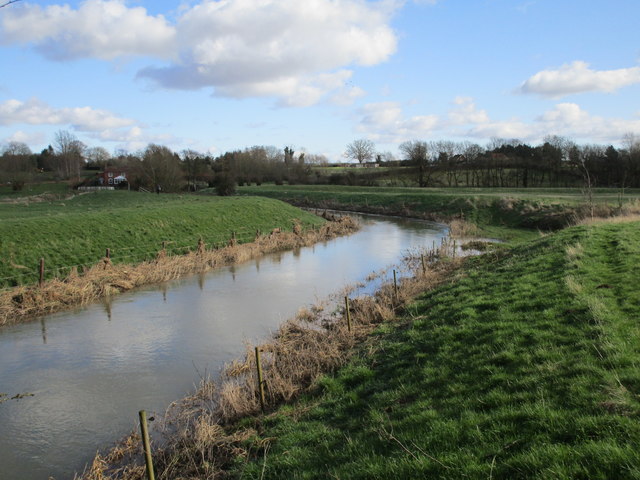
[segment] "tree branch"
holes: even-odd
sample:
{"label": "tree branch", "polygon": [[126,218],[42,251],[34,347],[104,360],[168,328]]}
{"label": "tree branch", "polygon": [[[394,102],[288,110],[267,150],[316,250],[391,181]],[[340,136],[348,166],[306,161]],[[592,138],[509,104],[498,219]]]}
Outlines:
{"label": "tree branch", "polygon": [[5,7],[9,5],[17,2],[21,0],[10,0],[5,3],[0,5],[0,9],[1,8]]}

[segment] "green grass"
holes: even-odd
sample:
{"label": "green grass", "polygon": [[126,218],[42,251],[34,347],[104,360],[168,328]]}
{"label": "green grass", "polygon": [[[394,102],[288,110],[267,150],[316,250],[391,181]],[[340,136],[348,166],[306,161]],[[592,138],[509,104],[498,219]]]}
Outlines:
{"label": "green grass", "polygon": [[258,229],[266,233],[277,226],[290,231],[296,218],[304,226],[321,224],[323,220],[277,200],[254,197],[234,197],[159,195],[120,191],[108,191],[81,195],[68,199],[43,202],[21,203],[0,203],[0,287],[37,282],[38,261],[42,256],[45,260],[47,277],[66,274],[71,266],[93,265],[103,257],[107,248],[111,249],[112,261],[133,263],[154,257],[165,240],[169,253],[182,253],[195,248],[200,237],[209,245],[226,243],[234,230],[240,242],[252,241]]}
{"label": "green grass", "polygon": [[[501,227],[539,229],[545,230],[562,228],[574,217],[577,208],[585,202],[581,189],[506,189],[451,188],[348,187],[319,185],[315,186],[285,186],[264,185],[239,188],[241,194],[259,195],[275,198],[299,205],[316,206],[412,216],[443,218],[461,216],[483,227]],[[617,206],[619,190],[614,189],[595,189],[593,201],[599,205]],[[627,190],[623,199],[624,204],[637,203],[640,198],[640,190]]]}
{"label": "green grass", "polygon": [[420,478],[523,479],[527,478],[572,479],[640,478],[640,323],[640,292],[636,269],[640,262],[640,223],[573,227],[502,252],[470,260],[456,280],[420,297],[408,310],[402,322],[381,328],[369,348],[334,376],[323,377],[315,393],[253,424],[270,445],[267,451],[258,448],[252,461],[238,460],[236,475],[245,478],[280,478],[301,479],[324,478],[357,479]]}

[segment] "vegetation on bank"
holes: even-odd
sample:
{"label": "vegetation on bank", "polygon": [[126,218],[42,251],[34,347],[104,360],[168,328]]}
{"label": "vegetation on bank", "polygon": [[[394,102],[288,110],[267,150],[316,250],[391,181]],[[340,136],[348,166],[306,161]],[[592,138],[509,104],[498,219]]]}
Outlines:
{"label": "vegetation on bank", "polygon": [[244,419],[242,427],[256,432],[242,444],[250,458],[236,457],[233,478],[368,478],[554,478],[640,478],[640,460],[636,449],[640,439],[640,373],[636,367],[640,361],[640,293],[635,271],[640,261],[640,222],[608,223],[573,227],[514,248],[468,260],[454,280],[424,293],[407,309],[400,325],[387,323],[360,349],[360,354],[334,376],[322,377],[315,392],[269,416]]}
{"label": "vegetation on bank", "polygon": [[108,191],[76,195],[42,194],[38,196],[20,197],[0,202],[0,288],[37,283],[39,276],[39,259],[44,257],[46,268],[45,279],[67,276],[74,268],[80,271],[102,261],[109,247],[112,263],[135,263],[155,258],[165,243],[166,254],[183,254],[196,249],[200,239],[209,247],[227,245],[234,231],[237,243],[253,241],[257,231],[266,234],[277,228],[290,232],[297,223],[302,230],[322,225],[324,220],[285,203],[267,198],[161,195],[122,191]]}
{"label": "vegetation on bank", "polygon": [[[593,189],[590,202],[581,189],[456,189],[320,186],[291,186],[263,185],[239,189],[240,194],[257,195],[278,199],[303,207],[328,208],[421,218],[438,221],[448,221],[452,219],[463,219],[479,226],[487,233],[497,232],[496,227],[523,228],[538,230],[555,230],[566,226],[580,218],[591,214],[608,216],[640,209],[640,190],[628,190],[622,198],[617,189]],[[499,234],[514,235],[507,230],[502,230]]]}
{"label": "vegetation on bank", "polygon": [[[374,296],[352,300],[353,332],[349,332],[344,321],[324,322],[321,312],[306,311],[283,325],[272,340],[262,345],[269,412],[260,415],[255,365],[250,347],[244,360],[227,365],[221,386],[206,381],[194,395],[174,405],[168,417],[170,438],[154,451],[157,478],[282,478],[303,479],[326,478],[373,479],[404,478],[603,479],[640,477],[640,458],[637,453],[640,431],[639,313],[640,297],[634,273],[640,259],[640,221],[621,218],[608,222],[582,224],[508,248],[502,248],[471,259],[451,258],[451,243],[443,246],[435,257],[441,259],[422,272],[420,254],[407,258],[415,276],[402,278],[398,294],[387,284]],[[103,457],[99,454],[83,478],[143,478],[139,444],[134,435]],[[131,454],[135,463],[120,463]],[[274,409],[274,403],[290,402]]]}

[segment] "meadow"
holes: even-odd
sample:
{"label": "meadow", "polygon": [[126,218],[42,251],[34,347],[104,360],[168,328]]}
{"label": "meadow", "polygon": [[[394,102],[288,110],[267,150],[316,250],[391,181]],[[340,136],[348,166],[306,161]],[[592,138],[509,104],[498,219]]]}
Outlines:
{"label": "meadow", "polygon": [[37,187],[32,196],[16,195],[9,191],[0,195],[0,288],[38,282],[39,273],[39,258],[45,258],[45,278],[64,277],[74,268],[80,271],[101,261],[109,248],[112,263],[135,263],[154,258],[164,245],[167,254],[183,254],[196,249],[201,238],[208,248],[226,245],[234,233],[237,243],[253,242],[257,231],[268,233],[276,227],[289,232],[297,222],[303,230],[323,224],[324,220],[280,201],[266,198],[228,197],[163,194],[159,195],[122,191],[109,191],[72,195],[66,190]]}

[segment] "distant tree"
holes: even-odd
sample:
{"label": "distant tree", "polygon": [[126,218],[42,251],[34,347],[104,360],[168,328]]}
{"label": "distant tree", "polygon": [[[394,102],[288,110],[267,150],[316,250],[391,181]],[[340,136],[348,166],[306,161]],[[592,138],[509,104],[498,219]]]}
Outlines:
{"label": "distant tree", "polygon": [[85,153],[85,157],[87,162],[87,167],[103,169],[108,165],[110,160],[111,160],[111,156],[107,150],[103,147],[97,146],[99,147],[93,147],[86,149]]}
{"label": "distant tree", "polygon": [[13,190],[17,191],[22,189],[26,182],[30,181],[35,170],[35,158],[27,145],[21,142],[11,141],[2,150],[0,157],[0,182],[5,181],[10,182]]}
{"label": "distant tree", "polygon": [[370,161],[374,158],[375,152],[375,144],[371,140],[365,139],[357,139],[347,145],[346,151],[345,153],[346,157],[357,161],[362,164],[362,163]]}
{"label": "distant tree", "polygon": [[230,196],[236,193],[236,182],[231,173],[227,171],[223,171],[215,175],[213,183],[216,190],[216,193],[220,196]]}
{"label": "distant tree", "polygon": [[59,177],[67,179],[73,177],[79,177],[81,168],[84,164],[84,153],[87,147],[73,135],[69,131],[61,130],[55,133],[55,151],[56,155],[54,161],[54,169]]}
{"label": "distant tree", "polygon": [[403,153],[404,159],[414,165],[416,169],[418,185],[421,187],[427,187],[430,176],[428,161],[428,148],[427,143],[423,141],[414,140],[412,141],[406,141],[399,145],[399,150]]}
{"label": "distant tree", "polygon": [[140,162],[138,175],[145,187],[151,190],[155,190],[159,187],[162,192],[175,192],[180,190],[183,184],[183,174],[179,157],[175,154],[167,147],[154,144],[150,144],[145,150],[142,155],[142,161]]}
{"label": "distant tree", "polygon": [[210,171],[209,165],[206,160],[205,156],[191,149],[183,150],[181,155],[182,165],[186,178],[189,190],[196,190],[198,181],[204,179]]}

